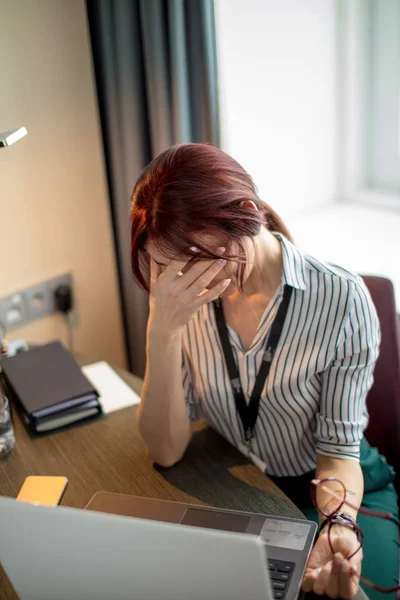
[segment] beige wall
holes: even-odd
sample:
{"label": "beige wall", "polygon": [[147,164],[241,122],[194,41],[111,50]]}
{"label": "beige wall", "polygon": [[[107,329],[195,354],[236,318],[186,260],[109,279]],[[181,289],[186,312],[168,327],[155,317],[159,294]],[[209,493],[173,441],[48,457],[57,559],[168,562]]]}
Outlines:
{"label": "beige wall", "polygon": [[[75,331],[75,348],[97,359],[105,359],[122,367],[125,363],[121,319],[111,224],[90,51],[84,0],[0,0],[0,131],[25,124],[30,134],[14,146],[0,150],[0,296],[67,272],[72,272],[79,323]],[[30,342],[44,342],[58,337],[66,343],[66,330],[61,316],[53,315],[12,333],[9,338],[24,337]]]}

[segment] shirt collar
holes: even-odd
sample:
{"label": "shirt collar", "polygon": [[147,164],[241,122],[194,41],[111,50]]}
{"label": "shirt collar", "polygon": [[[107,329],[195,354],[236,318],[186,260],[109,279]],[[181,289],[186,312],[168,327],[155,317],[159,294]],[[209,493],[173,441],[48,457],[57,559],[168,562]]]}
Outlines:
{"label": "shirt collar", "polygon": [[292,287],[301,290],[305,290],[307,287],[305,276],[305,270],[306,268],[304,255],[282,234],[274,231],[274,235],[279,238],[282,244],[283,256],[283,282]]}

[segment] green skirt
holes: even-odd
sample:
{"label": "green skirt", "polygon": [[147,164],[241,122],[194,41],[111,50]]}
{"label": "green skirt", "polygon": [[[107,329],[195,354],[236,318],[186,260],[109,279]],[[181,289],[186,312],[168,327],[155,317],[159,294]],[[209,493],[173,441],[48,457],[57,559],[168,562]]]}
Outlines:
{"label": "green skirt", "polygon": [[[362,571],[363,576],[382,587],[392,587],[397,585],[399,576],[399,528],[394,522],[359,514],[357,519],[364,534],[364,542],[363,551],[364,555]],[[364,477],[364,494],[362,507],[383,512],[389,512],[398,518],[398,499],[393,483],[395,476],[395,472],[387,463],[385,458],[363,438],[361,445],[361,451],[360,462]],[[310,495],[310,482],[314,477],[314,472],[297,477],[270,478],[284,491],[309,519],[318,522],[318,514],[312,503]],[[371,600],[395,599],[396,594],[381,594],[370,587],[362,585],[365,592]]]}

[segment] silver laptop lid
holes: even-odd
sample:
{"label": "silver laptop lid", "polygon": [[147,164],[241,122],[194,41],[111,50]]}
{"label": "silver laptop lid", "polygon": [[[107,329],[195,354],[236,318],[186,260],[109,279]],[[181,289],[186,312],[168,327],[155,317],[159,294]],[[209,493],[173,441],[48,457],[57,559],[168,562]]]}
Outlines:
{"label": "silver laptop lid", "polygon": [[191,527],[62,507],[35,506],[0,496],[0,561],[22,600],[68,600],[72,598],[88,600],[132,599],[143,600],[205,600],[242,600],[250,597],[265,600],[271,600],[265,550],[257,536]]}

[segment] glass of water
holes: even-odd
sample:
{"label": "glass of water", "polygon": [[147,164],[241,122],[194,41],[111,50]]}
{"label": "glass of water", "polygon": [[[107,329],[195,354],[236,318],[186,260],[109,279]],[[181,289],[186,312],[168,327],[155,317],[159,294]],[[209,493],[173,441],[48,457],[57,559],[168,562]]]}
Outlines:
{"label": "glass of water", "polygon": [[8,456],[13,449],[15,445],[15,440],[13,428],[11,420],[10,408],[8,399],[3,395],[0,394],[0,459]]}

